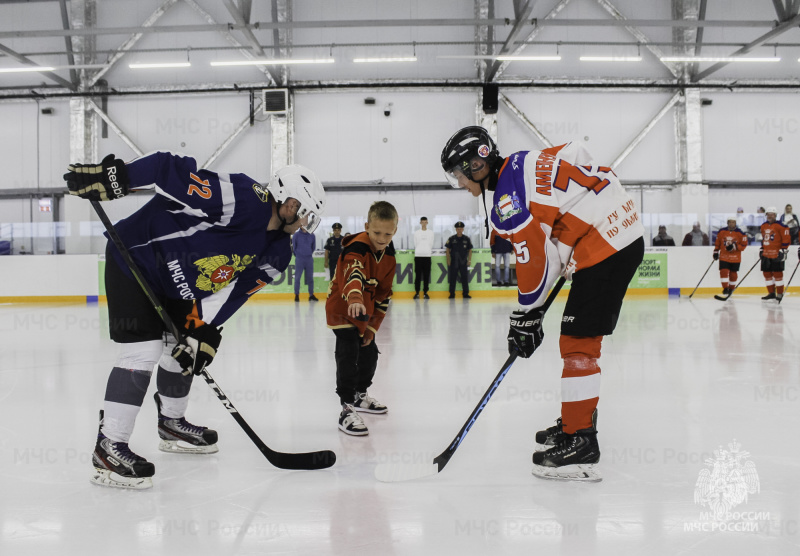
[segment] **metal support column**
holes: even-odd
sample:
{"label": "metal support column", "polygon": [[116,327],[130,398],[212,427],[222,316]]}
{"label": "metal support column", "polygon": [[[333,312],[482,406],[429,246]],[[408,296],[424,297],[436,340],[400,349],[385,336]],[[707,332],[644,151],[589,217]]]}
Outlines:
{"label": "metal support column", "polygon": [[[71,97],[70,102],[70,162],[85,163],[98,161],[98,121],[87,97]],[[82,235],[86,230],[86,222],[93,220],[93,212],[89,203],[76,197],[66,196],[63,207],[64,220],[69,228],[69,232],[65,239],[64,247],[67,254],[84,254],[99,251],[104,238],[94,239],[89,235]],[[70,0],[70,21],[73,29],[82,29],[94,27],[96,18],[96,7],[95,0]],[[92,35],[78,35],[72,37],[74,55],[78,64],[94,64],[96,36]],[[87,91],[87,70],[82,68],[78,73],[80,79],[79,92]]]}

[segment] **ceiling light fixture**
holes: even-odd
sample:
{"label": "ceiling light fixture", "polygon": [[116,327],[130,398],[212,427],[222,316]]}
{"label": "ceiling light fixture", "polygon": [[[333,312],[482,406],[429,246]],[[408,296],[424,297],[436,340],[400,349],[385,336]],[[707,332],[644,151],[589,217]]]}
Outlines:
{"label": "ceiling light fixture", "polygon": [[0,73],[30,72],[36,72],[53,71],[57,68],[50,66],[25,66],[27,67],[5,68],[0,68]]}
{"label": "ceiling light fixture", "polygon": [[703,56],[699,57],[685,56],[666,56],[659,59],[663,62],[730,62],[734,63],[759,62],[778,62],[782,59],[778,57],[763,57],[759,58],[755,57],[711,57]]}
{"label": "ceiling light fixture", "polygon": [[134,69],[144,69],[167,68],[171,68],[190,67],[191,63],[187,61],[185,62],[176,62],[154,63],[135,63],[129,64],[129,68]]}
{"label": "ceiling light fixture", "polygon": [[363,58],[357,58],[353,59],[353,63],[364,63],[405,62],[414,62],[418,61],[417,56],[411,57],[391,57]]}
{"label": "ceiling light fixture", "polygon": [[320,64],[335,63],[335,58],[323,58],[321,59],[283,59],[261,60],[248,60],[232,61],[210,62],[210,66],[237,66],[260,65],[278,65],[301,64]]}
{"label": "ceiling light fixture", "polygon": [[443,59],[480,59],[504,61],[561,61],[561,55],[549,56],[523,56],[501,55],[465,55],[461,56],[457,55],[441,55],[436,58]]}

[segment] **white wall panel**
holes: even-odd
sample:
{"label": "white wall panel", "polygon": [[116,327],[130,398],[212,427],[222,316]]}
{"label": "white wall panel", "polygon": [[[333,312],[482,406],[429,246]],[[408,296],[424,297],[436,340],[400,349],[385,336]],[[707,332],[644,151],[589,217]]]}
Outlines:
{"label": "white wall panel", "polygon": [[737,94],[703,94],[714,102],[703,109],[705,174],[706,180],[796,180],[800,185],[800,166],[797,161],[800,150],[800,97],[796,94],[750,94],[741,93]]}

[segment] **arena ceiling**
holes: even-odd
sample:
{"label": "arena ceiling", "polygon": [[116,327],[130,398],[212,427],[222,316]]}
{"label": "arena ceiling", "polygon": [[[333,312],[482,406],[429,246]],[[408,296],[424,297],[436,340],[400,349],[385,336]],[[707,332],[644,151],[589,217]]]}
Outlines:
{"label": "arena ceiling", "polygon": [[65,96],[102,92],[112,94],[268,88],[474,87],[493,82],[505,87],[740,87],[796,89],[800,84],[800,0],[673,0],[669,2],[644,2],[633,0],[464,0],[423,1],[225,0],[144,0],[136,1],[54,0],[48,1],[0,1],[0,70],[28,70],[0,72],[0,97]]}

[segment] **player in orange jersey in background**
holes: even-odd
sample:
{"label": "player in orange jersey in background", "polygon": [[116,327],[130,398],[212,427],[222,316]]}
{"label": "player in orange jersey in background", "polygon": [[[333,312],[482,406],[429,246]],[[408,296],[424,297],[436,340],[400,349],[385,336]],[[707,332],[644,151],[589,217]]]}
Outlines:
{"label": "player in orange jersey in background", "polygon": [[508,342],[509,351],[527,359],[542,342],[542,307],[552,285],[561,274],[573,281],[562,319],[560,345],[563,360],[561,416],[556,425],[536,434],[537,441],[546,448],[533,454],[533,475],[551,479],[596,481],[601,479],[592,465],[599,461],[600,453],[597,440],[596,413],[600,388],[600,369],[596,361],[600,356],[602,337],[613,333],[629,283],[644,256],[643,228],[637,208],[611,168],[596,165],[580,143],[571,143],[538,151],[522,151],[503,158],[485,128],[474,126],[461,129],[448,141],[441,155],[441,164],[452,187],[465,188],[476,197],[491,192],[491,228],[511,242],[515,250],[519,308],[512,313]]}
{"label": "player in orange jersey in background", "polygon": [[783,273],[790,243],[790,235],[788,227],[776,220],[777,216],[777,211],[775,207],[768,207],[766,211],[766,221],[761,225],[760,230],[762,237],[762,247],[760,252],[761,268],[765,279],[768,295],[761,298],[765,300],[781,300],[784,292]]}
{"label": "player in orange jersey in background", "polygon": [[730,217],[727,221],[727,228],[721,229],[717,234],[713,256],[715,260],[719,260],[719,269],[723,290],[722,295],[730,295],[737,285],[738,279],[738,273],[741,261],[741,252],[747,247],[748,243],[747,237],[737,226],[736,218]]}

